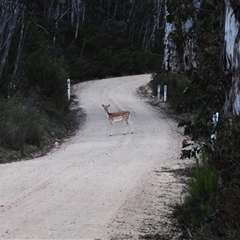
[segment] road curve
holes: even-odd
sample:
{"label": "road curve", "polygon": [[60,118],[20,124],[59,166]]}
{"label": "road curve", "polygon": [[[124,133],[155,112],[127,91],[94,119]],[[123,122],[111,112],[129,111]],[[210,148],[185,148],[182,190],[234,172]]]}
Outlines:
{"label": "road curve", "polygon": [[[85,82],[75,85],[73,89],[79,101],[79,105],[86,112],[86,120],[74,137],[64,142],[61,146],[45,156],[31,160],[0,165],[0,238],[5,239],[123,239],[129,238],[138,239],[139,235],[151,232],[150,224],[146,230],[146,219],[161,217],[168,212],[165,203],[180,197],[180,185],[173,176],[160,171],[177,165],[179,160],[180,146],[182,136],[178,131],[175,122],[155,110],[136,94],[136,89],[150,81],[150,74],[136,76],[115,78]],[[135,130],[134,134],[130,134],[130,129],[126,136],[122,134],[125,127],[122,122],[115,124],[113,136],[109,137],[110,125],[101,104],[111,104],[109,111],[127,110],[131,111],[131,120],[134,124]],[[160,220],[157,224],[161,225]]]}

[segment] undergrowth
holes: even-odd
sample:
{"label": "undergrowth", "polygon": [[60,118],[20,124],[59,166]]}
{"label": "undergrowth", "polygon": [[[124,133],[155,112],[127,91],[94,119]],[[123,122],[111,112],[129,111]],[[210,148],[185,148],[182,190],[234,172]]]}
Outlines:
{"label": "undergrowth", "polygon": [[[240,197],[240,118],[231,114],[232,108],[223,110],[226,103],[232,82],[234,78],[232,70],[228,70],[224,53],[223,28],[224,15],[223,10],[225,6],[223,1],[203,1],[197,15],[192,18],[193,24],[187,33],[182,31],[182,25],[186,22],[186,18],[192,10],[192,1],[179,1],[176,5],[174,0],[169,0],[168,5],[169,17],[174,24],[176,28],[171,34],[171,40],[175,43],[177,54],[177,59],[176,64],[179,64],[180,68],[183,73],[173,75],[165,72],[154,76],[152,83],[154,91],[159,83],[164,84],[167,82],[169,92],[168,101],[175,111],[178,116],[185,118],[178,126],[184,127],[184,133],[194,142],[201,143],[201,149],[204,154],[199,157],[201,161],[197,162],[188,183],[188,192],[183,203],[177,204],[174,208],[174,215],[182,225],[186,233],[186,239],[240,239],[240,209],[239,205]],[[183,53],[186,49],[188,40],[192,40],[197,42],[193,51],[198,60],[198,65],[184,70],[183,57]],[[213,126],[212,117],[217,112],[219,112],[219,120],[216,126]],[[215,134],[215,138],[211,138],[213,131]]]}
{"label": "undergrowth", "polygon": [[178,74],[172,74],[170,73],[165,75],[157,74],[158,75],[153,75],[153,79],[150,83],[150,87],[152,88],[154,94],[157,95],[157,91],[159,84],[160,86],[160,95],[163,96],[164,94],[164,86],[167,85],[167,97],[168,99],[169,97],[172,108],[176,109],[183,98],[186,98],[186,93],[188,89],[190,82],[188,78],[186,76]]}
{"label": "undergrowth", "polygon": [[209,221],[211,215],[214,214],[215,210],[213,203],[218,189],[219,174],[215,170],[210,168],[209,164],[209,160],[206,153],[203,150],[197,159],[196,157],[196,165],[193,169],[188,181],[187,186],[187,194],[185,195],[183,203],[177,203],[171,207],[173,207],[173,217],[177,219],[180,224],[184,227],[190,229],[191,233],[195,228],[199,228],[201,223]]}
{"label": "undergrowth", "polygon": [[0,110],[1,114],[0,119],[0,163],[4,163],[22,160],[20,159],[28,158],[39,152],[43,151],[44,148],[57,140],[62,138],[66,133],[68,128],[68,118],[67,120],[68,113],[63,113],[60,117],[61,109],[58,113],[53,106],[51,110],[51,106],[50,101],[48,107],[43,108],[39,106],[20,94],[17,94],[8,99],[0,98]]}
{"label": "undergrowth", "polygon": [[[240,239],[240,220],[239,222],[240,209],[239,205],[240,199],[240,143],[239,139],[240,133],[240,118],[231,114],[225,115],[220,110],[220,117],[216,126],[213,125],[212,118],[214,112],[219,104],[223,104],[222,96],[218,102],[217,98],[222,92],[222,88],[207,87],[212,90],[213,98],[208,97],[204,102],[200,92],[195,91],[197,87],[196,83],[189,82],[184,76],[170,74],[168,77],[162,75],[158,75],[154,77],[151,85],[156,94],[157,85],[167,83],[169,91],[168,102],[177,115],[182,117],[183,121],[178,124],[184,127],[185,134],[189,136],[192,142],[200,142],[200,149],[202,154],[198,155],[199,148],[195,148],[188,145],[192,152],[196,152],[190,156],[197,156],[195,165],[187,184],[187,193],[182,203],[178,203],[173,206],[173,215],[181,225],[186,239]],[[217,139],[210,138],[214,130]],[[211,85],[216,84],[215,81],[207,83]]]}

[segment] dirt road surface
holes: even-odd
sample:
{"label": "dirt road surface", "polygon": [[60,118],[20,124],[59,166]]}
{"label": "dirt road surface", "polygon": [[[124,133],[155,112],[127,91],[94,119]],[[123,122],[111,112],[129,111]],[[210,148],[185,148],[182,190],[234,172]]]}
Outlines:
{"label": "dirt road surface", "polygon": [[[180,146],[183,137],[177,128],[177,123],[162,113],[153,109],[147,102],[136,93],[136,88],[150,81],[150,74],[136,76],[116,78],[85,82],[74,86],[74,91],[79,101],[79,107],[83,108],[86,114],[86,120],[74,137],[65,141],[62,145],[43,157],[25,161],[0,165],[0,239],[138,239],[145,234],[164,233],[168,234],[172,227],[171,222],[168,217],[169,209],[168,204],[180,199],[181,184],[177,180],[172,173],[164,170],[177,168],[179,163]],[[131,119],[135,127],[135,133],[130,135],[130,129],[126,136],[122,134],[125,127],[123,121],[115,124],[113,136],[109,137],[110,125],[101,104],[111,104],[109,111],[127,110],[131,111]]]}

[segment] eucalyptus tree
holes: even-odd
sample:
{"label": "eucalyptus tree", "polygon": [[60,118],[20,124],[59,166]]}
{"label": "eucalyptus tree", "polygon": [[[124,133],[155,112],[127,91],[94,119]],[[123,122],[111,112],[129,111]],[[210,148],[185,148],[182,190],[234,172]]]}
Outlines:
{"label": "eucalyptus tree", "polygon": [[163,64],[166,71],[170,71],[174,73],[184,70],[187,71],[197,67],[198,61],[197,62],[196,50],[197,46],[196,42],[196,38],[197,32],[195,32],[194,26],[198,18],[198,14],[201,6],[202,0],[192,0],[188,1],[184,0],[179,1],[165,0],[165,25],[164,48],[164,60]]}
{"label": "eucalyptus tree", "polygon": [[225,0],[225,10],[224,29],[224,33],[223,56],[223,66],[225,73],[229,76],[228,81],[228,87],[226,90],[226,95],[224,108],[224,112],[227,113],[233,111],[233,113],[239,115],[240,113],[240,70],[239,72],[240,66],[240,40],[239,36],[240,32],[239,25],[240,27],[240,14],[239,1],[229,0]]}
{"label": "eucalyptus tree", "polygon": [[[239,37],[240,15],[239,1],[231,0],[210,0],[206,1],[198,0],[182,0],[178,1],[170,0],[165,0],[165,26],[164,49],[164,59],[163,64],[166,71],[178,72],[181,71],[194,71],[199,74],[193,77],[198,83],[199,88],[214,89],[210,94],[214,95],[213,101],[220,112],[220,103],[225,114],[232,113],[236,115],[240,115],[240,74],[239,70],[240,64],[240,42]],[[218,100],[214,98],[218,95]]]}
{"label": "eucalyptus tree", "polygon": [[[76,44],[79,51],[79,56],[84,57],[86,43],[96,45],[98,49],[104,48],[110,51],[114,48],[116,51],[122,49],[132,46],[139,50],[158,49],[158,54],[162,44],[161,41],[163,23],[164,5],[164,0],[152,0],[148,1],[134,0],[118,0],[114,1],[108,0],[95,1],[89,0],[33,0],[29,1],[19,0],[2,0],[0,4],[0,80],[7,68],[7,72],[4,85],[13,86],[18,83],[13,83],[17,78],[18,71],[22,65],[21,64],[22,57],[26,50],[25,45],[29,46],[28,41],[33,31],[37,32],[57,49],[56,51],[63,53],[62,49],[72,43]],[[35,26],[37,30],[32,30]],[[68,42],[64,40],[68,37]],[[11,59],[9,54],[11,49]],[[7,65],[12,67],[6,68]],[[92,52],[89,56],[93,56]],[[66,35],[70,33],[70,36]]]}
{"label": "eucalyptus tree", "polygon": [[[16,29],[18,22],[20,21],[22,25],[22,32],[20,41],[19,46],[19,52],[21,51],[22,47],[23,36],[24,22],[23,20],[24,16],[24,4],[20,1],[17,0],[15,1],[2,0],[0,4],[0,79],[1,79],[3,72],[5,66],[7,62],[8,56],[12,41],[14,33]],[[17,58],[18,60],[19,55],[19,53]],[[17,63],[15,67],[16,68],[17,67]]]}

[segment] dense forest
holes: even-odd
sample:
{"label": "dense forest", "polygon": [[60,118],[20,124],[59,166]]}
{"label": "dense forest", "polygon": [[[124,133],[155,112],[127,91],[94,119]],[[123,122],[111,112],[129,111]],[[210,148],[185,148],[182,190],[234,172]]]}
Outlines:
{"label": "dense forest", "polygon": [[189,176],[187,193],[183,203],[174,205],[173,215],[178,219],[186,233],[185,237],[192,239],[240,239],[240,222],[238,217],[240,212],[239,204],[240,176],[240,166],[239,135],[240,131],[239,118],[240,101],[239,88],[240,79],[239,68],[239,26],[240,20],[239,1],[231,0],[210,0],[204,1],[182,0],[178,1],[169,0],[165,2],[165,26],[163,67],[161,73],[155,76],[152,85],[163,84],[168,84],[168,88],[171,89],[171,103],[175,112],[183,117],[183,121],[178,126],[185,126],[184,130],[188,137],[183,142],[182,160],[186,157],[196,157],[196,165],[191,168],[184,169],[183,174]]}
{"label": "dense forest", "polygon": [[[69,105],[72,100],[67,99],[67,79],[70,78],[73,83],[91,79],[97,79],[112,76],[137,74],[155,71],[161,66],[161,55],[163,51],[162,39],[164,31],[163,18],[164,5],[162,1],[127,1],[121,0],[117,1],[73,0],[45,0],[39,1],[1,0],[0,9],[1,14],[0,29],[0,109],[1,113],[0,122],[0,141],[3,151],[10,149],[15,150],[14,154],[6,154],[10,160],[17,159],[28,155],[37,150],[42,148],[61,136],[68,126]],[[4,156],[0,161],[8,161]]]}
{"label": "dense forest", "polygon": [[[0,162],[14,161],[30,155],[62,136],[68,127],[70,113],[69,108],[74,96],[69,100],[67,96],[66,80],[70,78],[73,83],[112,76],[139,74],[148,72],[154,74],[150,85],[155,91],[158,84],[168,84],[169,94],[169,102],[172,108],[183,120],[179,125],[184,127],[186,133],[191,141],[183,141],[183,147],[187,146],[188,150],[183,151],[187,157],[196,157],[196,165],[184,172],[188,172],[188,192],[183,203],[173,206],[173,214],[185,231],[184,238],[201,239],[238,239],[240,235],[239,207],[240,195],[240,154],[239,141],[240,127],[239,123],[240,99],[239,88],[240,84],[239,61],[239,32],[240,18],[239,1],[235,0],[150,0],[146,1],[136,0],[35,0],[28,1],[17,0],[0,0],[0,7]],[[219,112],[218,122],[213,124],[212,115]]]}

